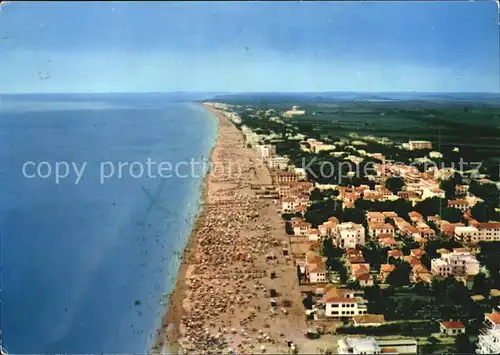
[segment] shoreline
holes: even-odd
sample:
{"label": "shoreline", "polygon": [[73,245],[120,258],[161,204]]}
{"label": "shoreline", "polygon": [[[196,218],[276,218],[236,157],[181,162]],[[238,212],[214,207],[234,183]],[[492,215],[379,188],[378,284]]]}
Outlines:
{"label": "shoreline", "polygon": [[[207,105],[202,105],[218,119],[217,139],[211,153],[211,163],[223,169],[211,169],[206,176],[202,188],[202,206],[183,252],[174,288],[169,296],[169,301],[152,349],[152,354],[170,354],[199,352],[207,354],[214,353],[260,353],[265,351],[275,353],[288,353],[288,340],[302,338],[307,329],[295,265],[282,249],[290,249],[290,242],[281,217],[277,212],[276,200],[263,197],[259,192],[263,186],[273,186],[269,169],[262,163],[255,150],[247,148],[243,135],[224,113]],[[269,295],[276,293],[272,302]],[[238,170],[233,171],[235,163]]]}
{"label": "shoreline", "polygon": [[[181,254],[179,267],[177,271],[176,280],[169,296],[167,304],[164,310],[159,329],[156,330],[155,339],[149,352],[151,355],[162,354],[176,354],[180,349],[180,345],[178,341],[181,336],[180,325],[183,313],[182,302],[186,294],[188,287],[186,283],[187,274],[191,259],[195,256],[199,232],[203,225],[206,215],[206,211],[204,206],[208,198],[209,182],[209,176],[213,173],[210,169],[203,178],[200,185],[200,192],[199,209],[191,231],[188,236],[186,244]],[[209,163],[212,163],[215,151],[220,140],[220,119],[217,114],[202,103],[198,104],[215,116],[214,119],[217,124],[215,142],[209,153],[210,160]]]}

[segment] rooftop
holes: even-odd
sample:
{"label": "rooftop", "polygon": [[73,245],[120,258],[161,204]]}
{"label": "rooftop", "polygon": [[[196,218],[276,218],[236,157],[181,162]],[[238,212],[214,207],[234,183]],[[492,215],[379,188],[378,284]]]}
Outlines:
{"label": "rooftop", "polygon": [[489,319],[490,321],[496,325],[500,325],[500,314],[499,312],[495,312],[493,313],[489,313],[485,314],[485,317]]}
{"label": "rooftop", "polygon": [[439,324],[448,329],[461,329],[465,328],[464,324],[462,322],[458,321],[443,321]]}

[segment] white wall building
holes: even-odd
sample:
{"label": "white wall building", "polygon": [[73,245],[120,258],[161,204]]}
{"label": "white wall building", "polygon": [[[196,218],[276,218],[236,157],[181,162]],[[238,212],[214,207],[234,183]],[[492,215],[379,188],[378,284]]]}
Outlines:
{"label": "white wall building", "polygon": [[485,318],[484,322],[485,326],[479,333],[478,338],[476,353],[481,354],[500,354],[500,313],[493,313],[485,314]]}
{"label": "white wall building", "polygon": [[349,337],[338,340],[338,354],[417,354],[418,350],[417,340],[413,338],[377,339],[371,337]]}
{"label": "white wall building", "polygon": [[320,255],[313,252],[309,252],[306,254],[306,258],[305,273],[307,278],[308,278],[310,283],[326,283],[326,270]]}
{"label": "white wall building", "polygon": [[500,241],[500,222],[491,222],[489,223],[479,223],[475,225],[477,226],[457,227],[455,229],[455,238],[460,242],[468,244],[472,243],[474,244],[480,241]]}
{"label": "white wall building", "polygon": [[286,170],[288,166],[289,160],[289,158],[285,156],[279,156],[275,155],[270,157],[266,159],[266,163],[269,168],[272,169]]}
{"label": "white wall building", "polygon": [[262,145],[257,145],[256,148],[257,152],[259,157],[263,159],[267,159],[275,155],[276,155],[276,146],[274,145],[269,144],[266,144]]}
{"label": "white wall building", "polygon": [[422,141],[409,141],[408,146],[410,151],[411,150],[430,149],[432,149],[432,143],[429,141],[424,141],[420,140]]}
{"label": "white wall building", "polygon": [[341,248],[348,249],[354,249],[358,245],[365,246],[365,229],[363,225],[350,222],[345,222],[337,225],[337,231],[335,237],[337,246]]}
{"label": "white wall building", "polygon": [[342,318],[346,317],[351,318],[355,316],[366,314],[368,313],[366,301],[359,297],[355,297],[354,290],[333,288],[328,291],[328,293],[323,296],[323,301],[325,305],[325,314],[327,317],[338,318]]}
{"label": "white wall building", "polygon": [[445,253],[441,255],[441,258],[437,259],[432,259],[431,264],[431,271],[433,275],[442,277],[455,276],[473,276],[478,274],[479,272],[480,265],[474,255],[467,251],[454,251],[450,253]]}

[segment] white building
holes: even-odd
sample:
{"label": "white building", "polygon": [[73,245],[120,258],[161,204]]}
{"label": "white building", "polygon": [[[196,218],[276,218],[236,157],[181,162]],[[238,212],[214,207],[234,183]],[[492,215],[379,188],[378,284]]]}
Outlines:
{"label": "white building", "polygon": [[321,236],[326,237],[330,237],[335,235],[337,226],[338,224],[338,220],[331,217],[328,221],[323,223],[322,225],[318,226],[318,230],[319,230]]}
{"label": "white building", "polygon": [[439,159],[443,157],[442,153],[441,153],[437,151],[432,151],[429,153],[429,157],[435,159]]}
{"label": "white building", "polygon": [[485,314],[485,322],[484,320],[485,327],[479,332],[476,353],[481,354],[500,354],[500,313],[496,312],[492,313]]}
{"label": "white building", "polygon": [[305,110],[299,110],[299,106],[292,106],[292,109],[285,112],[285,116],[290,117],[296,116],[300,116],[305,114]]}
{"label": "white building", "polygon": [[476,227],[468,226],[459,226],[455,228],[455,238],[459,241],[466,244],[475,243],[479,240],[479,232],[477,228]]}
{"label": "white building", "polygon": [[288,166],[289,160],[290,159],[286,156],[279,156],[275,155],[270,157],[266,159],[266,163],[269,168],[272,169],[286,170]]}
{"label": "white building", "polygon": [[258,155],[261,159],[267,159],[275,155],[276,155],[276,146],[274,145],[269,144],[265,144],[263,145],[257,145],[256,148]]}
{"label": "white building", "polygon": [[488,223],[477,223],[476,226],[458,227],[455,228],[455,238],[459,241],[463,243],[470,244],[474,244],[480,241],[500,241],[500,222],[490,222]]}
{"label": "white building", "polygon": [[305,273],[307,278],[308,278],[310,283],[326,283],[326,270],[322,260],[322,257],[318,254],[313,252],[309,252],[306,254],[306,258]]}
{"label": "white building", "polygon": [[500,222],[491,222],[487,223],[479,223],[476,227],[478,231],[479,240],[482,241],[500,241]]}
{"label": "white building", "polygon": [[413,338],[377,339],[371,337],[366,337],[362,338],[358,337],[349,337],[338,340],[338,354],[417,354],[418,350],[417,340]]}
{"label": "white building", "polygon": [[381,234],[394,236],[395,232],[395,230],[394,226],[389,223],[369,223],[368,227],[369,229],[369,233],[370,237],[374,238],[378,238]]}
{"label": "white building", "polygon": [[431,149],[432,149],[432,143],[429,141],[425,141],[422,140],[418,141],[409,141],[408,146],[410,151],[411,150]]}
{"label": "white building", "polygon": [[308,237],[309,241],[319,241],[321,235],[319,230],[317,229],[311,229],[310,228]]}
{"label": "white building", "polygon": [[381,354],[381,349],[373,337],[368,337],[366,338],[346,338],[338,340],[338,354]]}
{"label": "white building", "polygon": [[342,318],[347,317],[351,318],[355,316],[366,314],[368,313],[366,302],[365,300],[359,297],[355,297],[355,293],[353,290],[345,289],[331,288],[323,297],[323,301],[325,305],[325,314],[327,317],[338,318]]}
{"label": "white building", "polygon": [[296,208],[299,204],[295,197],[287,197],[282,199],[282,206],[281,213],[284,214],[288,214],[295,213],[295,210]]}
{"label": "white building", "polygon": [[433,275],[442,277],[455,276],[474,276],[478,274],[480,266],[475,256],[469,252],[464,250],[455,250],[450,253],[445,253],[441,255],[441,258],[432,259],[431,264],[431,271]]}
{"label": "white building", "polygon": [[307,173],[305,169],[303,168],[299,168],[295,167],[294,170],[295,174],[297,175],[299,180],[306,180],[307,178]]}
{"label": "white building", "polygon": [[335,236],[337,246],[341,248],[348,249],[354,249],[358,245],[365,246],[365,229],[363,225],[350,222],[345,222],[337,225],[337,232]]}
{"label": "white building", "polygon": [[307,237],[309,233],[310,227],[311,229],[311,224],[307,222],[301,222],[294,225],[293,224],[294,235],[299,236],[303,236]]}

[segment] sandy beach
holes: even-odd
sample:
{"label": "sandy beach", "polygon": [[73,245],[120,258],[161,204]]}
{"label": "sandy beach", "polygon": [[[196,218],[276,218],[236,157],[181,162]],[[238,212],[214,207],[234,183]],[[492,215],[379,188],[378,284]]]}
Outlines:
{"label": "sandy beach", "polygon": [[175,287],[169,298],[168,308],[162,322],[152,353],[183,353],[192,352],[208,354],[236,352],[241,353],[289,353],[287,341],[296,341],[304,336],[306,325],[294,262],[282,252],[284,248],[289,250],[289,242],[282,220],[276,212],[277,207],[272,199],[259,198],[252,186],[261,185],[271,185],[272,181],[269,171],[259,160],[254,150],[246,148],[242,134],[221,112],[208,107],[218,118],[218,139],[211,156],[212,168],[203,186],[203,206],[183,255]]}

